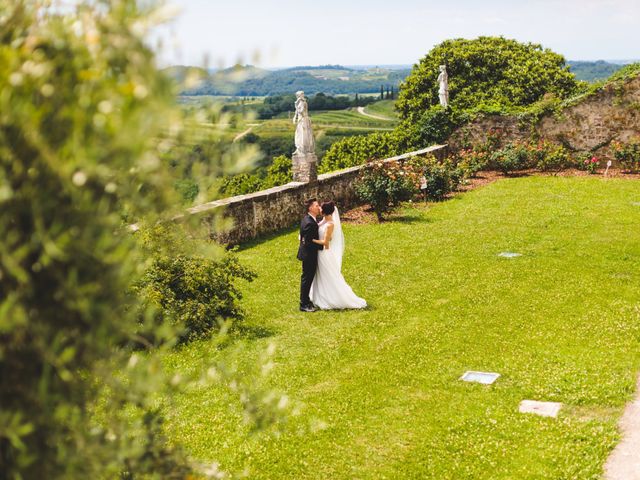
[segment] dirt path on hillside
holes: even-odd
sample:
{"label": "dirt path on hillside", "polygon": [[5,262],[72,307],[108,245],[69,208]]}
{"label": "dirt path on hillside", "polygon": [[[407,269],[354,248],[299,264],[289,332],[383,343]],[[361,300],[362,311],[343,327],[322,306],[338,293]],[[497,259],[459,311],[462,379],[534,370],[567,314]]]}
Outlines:
{"label": "dirt path on hillside", "polygon": [[253,130],[253,127],[249,127],[248,129],[235,136],[233,140],[234,143],[238,141],[248,134]]}
{"label": "dirt path on hillside", "polygon": [[358,113],[359,113],[364,116],[375,119],[379,120],[388,121],[393,121],[394,119],[377,115],[368,113],[366,112],[365,111],[364,107],[357,107],[356,109]]}

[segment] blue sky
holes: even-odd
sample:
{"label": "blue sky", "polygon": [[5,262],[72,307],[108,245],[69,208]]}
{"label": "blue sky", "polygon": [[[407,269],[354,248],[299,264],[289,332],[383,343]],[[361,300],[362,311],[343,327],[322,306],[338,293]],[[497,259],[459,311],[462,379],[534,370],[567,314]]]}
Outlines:
{"label": "blue sky", "polygon": [[173,3],[180,8],[181,14],[165,33],[164,63],[202,65],[206,56],[210,66],[230,65],[239,61],[267,67],[330,64],[413,64],[436,44],[447,38],[472,38],[482,35],[501,35],[519,40],[540,43],[572,59],[617,59],[640,58],[640,0],[444,0],[440,2],[425,0],[183,0]]}

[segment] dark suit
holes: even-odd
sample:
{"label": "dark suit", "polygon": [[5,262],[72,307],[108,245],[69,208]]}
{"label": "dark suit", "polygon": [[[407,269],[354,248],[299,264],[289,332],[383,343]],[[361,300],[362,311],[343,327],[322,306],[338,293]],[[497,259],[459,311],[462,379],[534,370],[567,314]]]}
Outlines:
{"label": "dark suit", "polygon": [[313,280],[315,276],[317,268],[317,257],[318,251],[323,249],[323,246],[313,242],[314,239],[319,240],[319,228],[317,223],[309,213],[301,220],[300,231],[300,243],[298,251],[297,258],[302,261],[302,271],[300,293],[300,306],[303,307],[311,305],[309,294]]}

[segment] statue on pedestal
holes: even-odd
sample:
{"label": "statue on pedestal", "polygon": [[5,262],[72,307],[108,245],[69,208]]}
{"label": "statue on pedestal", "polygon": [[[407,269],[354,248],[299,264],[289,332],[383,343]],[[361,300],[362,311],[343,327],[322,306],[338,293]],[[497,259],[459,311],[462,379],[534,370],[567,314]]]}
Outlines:
{"label": "statue on pedestal", "polygon": [[295,112],[292,123],[296,124],[295,137],[294,137],[296,149],[293,155],[293,173],[294,181],[301,182],[315,182],[317,179],[317,158],[315,154],[315,142],[310,119],[308,113],[308,105],[303,91],[296,92]]}
{"label": "statue on pedestal", "polygon": [[295,111],[293,119],[293,123],[296,124],[295,139],[296,153],[304,154],[311,153],[315,153],[315,141],[313,135],[311,123],[308,113],[308,105],[303,91],[296,92]]}
{"label": "statue on pedestal", "polygon": [[438,77],[439,89],[439,95],[440,105],[446,108],[448,107],[449,99],[448,78],[448,74],[446,69],[446,65],[440,65],[439,69],[440,73]]}

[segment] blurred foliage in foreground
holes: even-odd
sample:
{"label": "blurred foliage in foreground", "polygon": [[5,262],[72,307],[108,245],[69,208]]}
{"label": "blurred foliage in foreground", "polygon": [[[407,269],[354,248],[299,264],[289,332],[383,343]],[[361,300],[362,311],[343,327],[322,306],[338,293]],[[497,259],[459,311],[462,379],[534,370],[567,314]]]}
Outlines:
{"label": "blurred foliage in foreground", "polygon": [[[149,28],[164,20],[163,10],[134,0],[88,1],[60,9],[36,0],[0,0],[0,229],[3,238],[0,244],[0,478],[48,479],[63,478],[185,478],[191,475],[220,476],[216,464],[195,466],[178,447],[164,441],[162,414],[175,391],[215,379],[239,385],[213,365],[202,378],[165,377],[158,355],[141,353],[141,348],[169,349],[183,333],[183,324],[157,320],[165,315],[153,302],[139,301],[128,293],[155,261],[136,241],[127,224],[135,221],[141,231],[175,216],[178,203],[171,174],[162,159],[196,137],[211,161],[196,164],[199,191],[206,195],[222,172],[253,161],[255,149],[223,141],[219,131],[190,128],[201,120],[188,118],[175,104],[174,86],[156,68],[153,54],[144,41]],[[187,253],[179,242],[157,242],[155,256],[196,255],[219,259],[216,246],[202,242],[190,242]],[[271,394],[266,407],[255,408],[266,396],[240,392],[246,412],[263,412],[247,419],[262,426],[274,401]],[[222,125],[226,122],[220,110],[205,113]],[[186,222],[178,228],[195,236],[194,227]]]}

